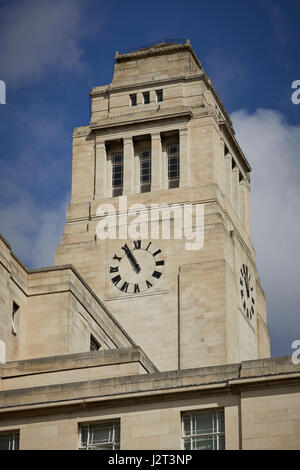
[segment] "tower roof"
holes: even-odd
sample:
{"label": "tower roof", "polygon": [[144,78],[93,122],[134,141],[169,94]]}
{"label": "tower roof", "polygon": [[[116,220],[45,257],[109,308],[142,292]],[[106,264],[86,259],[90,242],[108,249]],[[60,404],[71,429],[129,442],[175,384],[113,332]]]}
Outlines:
{"label": "tower roof", "polygon": [[143,47],[117,52],[115,58],[116,62],[114,69],[113,83],[121,84],[132,81],[139,83],[152,80],[155,78],[172,78],[178,76],[184,76],[198,71],[202,71],[202,66],[191,45],[189,39],[185,40],[176,40],[164,39]]}

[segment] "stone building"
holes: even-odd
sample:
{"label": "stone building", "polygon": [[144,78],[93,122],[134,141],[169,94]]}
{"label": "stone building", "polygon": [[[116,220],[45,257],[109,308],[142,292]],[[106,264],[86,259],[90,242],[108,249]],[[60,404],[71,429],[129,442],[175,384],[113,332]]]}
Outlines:
{"label": "stone building", "polygon": [[[91,89],[91,120],[87,126],[75,128],[73,136],[72,197],[68,207],[64,233],[56,250],[54,267],[28,270],[14,254],[4,237],[0,242],[0,448],[41,449],[300,449],[300,365],[294,365],[289,357],[271,358],[265,299],[256,268],[255,253],[251,240],[250,191],[250,166],[236,139],[231,120],[190,44],[186,43],[164,43],[127,53],[117,54],[112,83]],[[118,223],[115,237],[101,239],[98,229],[109,225],[108,220]]]}

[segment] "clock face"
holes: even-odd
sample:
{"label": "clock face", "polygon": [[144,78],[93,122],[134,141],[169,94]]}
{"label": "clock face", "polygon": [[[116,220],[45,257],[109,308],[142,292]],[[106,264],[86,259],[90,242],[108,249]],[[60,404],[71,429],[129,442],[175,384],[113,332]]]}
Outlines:
{"label": "clock face", "polygon": [[253,286],[251,284],[251,275],[249,274],[248,265],[243,264],[240,270],[240,289],[241,303],[241,307],[246,317],[251,321],[253,317],[255,312],[255,303],[253,290]]}
{"label": "clock face", "polygon": [[111,281],[117,289],[125,293],[136,294],[146,292],[154,286],[158,282],[162,275],[165,262],[163,258],[162,251],[147,240],[136,240],[136,241],[124,243],[118,251],[114,255],[110,264],[109,270]]}

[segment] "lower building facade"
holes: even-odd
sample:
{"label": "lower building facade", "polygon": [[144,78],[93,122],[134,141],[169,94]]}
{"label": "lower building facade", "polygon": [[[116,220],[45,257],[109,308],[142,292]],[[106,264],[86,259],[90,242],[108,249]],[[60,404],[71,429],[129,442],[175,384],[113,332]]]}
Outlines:
{"label": "lower building facade", "polygon": [[82,449],[140,450],[144,449],[161,450],[219,450],[300,449],[300,366],[293,365],[289,357],[248,361],[237,364],[159,373],[138,347],[132,347],[110,352],[95,352],[11,362],[1,366],[0,418],[0,448],[21,449],[73,450]]}

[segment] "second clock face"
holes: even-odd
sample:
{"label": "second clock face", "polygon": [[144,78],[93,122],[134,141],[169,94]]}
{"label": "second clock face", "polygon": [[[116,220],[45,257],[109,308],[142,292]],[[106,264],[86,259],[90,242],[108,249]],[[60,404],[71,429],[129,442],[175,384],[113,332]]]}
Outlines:
{"label": "second clock face", "polygon": [[248,265],[243,264],[240,270],[240,285],[241,305],[245,315],[251,320],[254,314],[255,310],[255,304],[253,288],[251,284],[251,275],[249,274]]}
{"label": "second clock face", "polygon": [[109,270],[111,281],[117,289],[125,293],[138,294],[147,291],[152,288],[154,284],[158,282],[162,275],[165,262],[163,258],[162,251],[147,240],[138,240],[136,241],[124,243],[114,255],[110,264]]}

